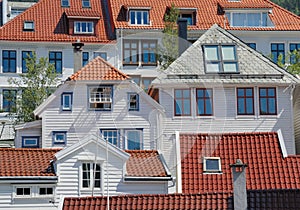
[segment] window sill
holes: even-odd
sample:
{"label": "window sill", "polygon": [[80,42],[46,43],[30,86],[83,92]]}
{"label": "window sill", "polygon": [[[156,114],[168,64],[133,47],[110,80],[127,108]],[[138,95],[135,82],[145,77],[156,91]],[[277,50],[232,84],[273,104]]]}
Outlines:
{"label": "window sill", "polygon": [[202,116],[198,115],[197,114],[196,119],[215,119],[215,116],[214,115],[208,116]]}
{"label": "window sill", "polygon": [[235,119],[238,119],[236,120],[241,119],[257,119],[257,116],[255,115],[236,115]]}
{"label": "window sill", "polygon": [[261,119],[265,119],[269,118],[272,119],[276,119],[280,118],[279,115],[260,115],[256,118]]}

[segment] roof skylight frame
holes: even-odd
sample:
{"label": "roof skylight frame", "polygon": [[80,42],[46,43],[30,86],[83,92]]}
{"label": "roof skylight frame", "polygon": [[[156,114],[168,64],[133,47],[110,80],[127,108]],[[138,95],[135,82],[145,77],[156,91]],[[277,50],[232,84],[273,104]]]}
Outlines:
{"label": "roof skylight frame", "polygon": [[[221,162],[221,158],[219,157],[203,157],[203,172],[206,173],[222,173]],[[208,160],[218,161],[218,168],[216,169],[212,169],[208,168],[207,161],[210,161]]]}
{"label": "roof skylight frame", "polygon": [[35,27],[34,26],[34,21],[30,21],[26,20],[23,22],[23,30],[26,31],[34,31]]}

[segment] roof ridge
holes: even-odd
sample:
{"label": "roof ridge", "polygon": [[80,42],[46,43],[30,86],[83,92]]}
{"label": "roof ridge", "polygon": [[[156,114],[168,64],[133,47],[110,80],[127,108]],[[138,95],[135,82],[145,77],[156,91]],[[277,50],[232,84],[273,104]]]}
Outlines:
{"label": "roof ridge", "polygon": [[201,133],[187,132],[183,132],[181,133],[180,131],[180,135],[193,135],[197,134],[195,135],[211,136],[215,135],[222,136],[235,135],[233,136],[242,135],[263,135],[270,134],[274,135],[275,133],[277,136],[277,132],[273,131],[263,131],[259,132],[235,132],[219,133],[214,133],[216,132],[210,133]]}

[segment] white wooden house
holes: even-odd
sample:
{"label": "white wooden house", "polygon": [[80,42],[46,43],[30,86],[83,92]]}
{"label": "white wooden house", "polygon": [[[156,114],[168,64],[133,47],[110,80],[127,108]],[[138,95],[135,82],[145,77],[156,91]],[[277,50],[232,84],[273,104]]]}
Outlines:
{"label": "white wooden house", "polygon": [[99,57],[98,57],[67,79],[51,96],[33,112],[39,120],[21,125],[16,126],[16,138],[15,143],[16,147],[38,147],[45,148],[70,146],[78,142],[88,134],[101,135],[111,143],[116,146],[123,149],[128,149],[143,150],[156,149],[161,137],[161,125],[164,109],[131,80],[127,76]]}
{"label": "white wooden house", "polygon": [[203,35],[175,61],[156,79],[152,83],[152,95],[166,109],[161,146],[164,156],[170,169],[175,173],[175,167],[178,163],[174,162],[174,155],[177,153],[175,147],[176,132],[211,133],[250,132],[275,131],[284,139],[281,143],[287,154],[295,154],[295,145],[293,121],[293,95],[299,81],[296,77],[288,73],[261,54],[249,47],[239,39],[216,25],[214,25]]}

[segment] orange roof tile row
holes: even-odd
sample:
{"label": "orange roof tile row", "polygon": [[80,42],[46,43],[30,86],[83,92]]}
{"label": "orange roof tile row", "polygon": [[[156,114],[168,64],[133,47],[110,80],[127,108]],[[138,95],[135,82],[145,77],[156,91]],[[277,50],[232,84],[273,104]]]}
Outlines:
{"label": "orange roof tile row", "polygon": [[98,80],[111,80],[115,81],[116,80],[121,80],[119,81],[125,80],[129,78],[128,76],[117,69],[100,57],[98,56],[81,69],[69,77],[69,80],[77,81],[82,80],[86,80],[84,81],[91,80],[89,81]]}
{"label": "orange roof tile row", "polygon": [[60,150],[58,149],[26,149],[22,148],[18,149],[6,149],[2,148],[4,149],[0,149],[0,177],[23,176],[56,176],[50,162],[54,158],[54,154]]}
{"label": "orange roof tile row", "polygon": [[[249,166],[246,169],[247,189],[257,190],[266,189],[300,189],[300,156],[292,156],[283,158],[277,134],[275,132],[265,133],[239,133],[217,134],[180,134],[181,161],[182,173],[182,188],[184,193],[188,193],[228,191],[232,191],[232,172],[229,165],[234,163],[238,159],[243,160],[241,161]],[[222,173],[212,174],[204,173],[203,166],[203,157],[220,157],[221,161],[221,167]]]}
{"label": "orange roof tile row", "polygon": [[168,175],[167,174],[161,160],[157,151],[151,150],[127,150],[125,151],[131,155],[128,161],[126,166],[127,172],[127,176],[142,177],[165,177]]}
{"label": "orange roof tile row", "polygon": [[[129,209],[133,210],[137,209],[158,210],[167,210],[165,209],[180,210],[187,209],[192,210],[196,209],[200,210],[225,209],[232,210],[234,209],[233,200],[233,194],[230,192],[218,192],[214,193],[190,194],[147,195],[125,195],[109,197],[109,210],[125,209]],[[286,209],[293,210],[299,209],[300,203],[299,194],[300,196],[300,189],[294,189],[292,190],[251,190],[247,191],[247,199],[248,209],[263,210],[267,209],[278,210]],[[107,209],[107,197],[90,197],[72,198],[68,197],[64,199],[63,210],[87,210],[85,209],[94,210]]]}

